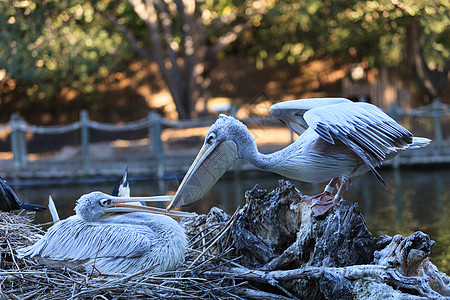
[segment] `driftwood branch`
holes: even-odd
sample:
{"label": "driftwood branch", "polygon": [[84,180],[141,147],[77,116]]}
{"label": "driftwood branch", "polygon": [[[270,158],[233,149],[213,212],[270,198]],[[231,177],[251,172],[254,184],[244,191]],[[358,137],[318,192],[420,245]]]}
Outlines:
{"label": "driftwood branch", "polygon": [[324,218],[316,219],[311,212],[309,205],[300,201],[301,196],[292,184],[281,180],[278,188],[269,193],[256,187],[246,193],[247,203],[239,213],[233,230],[234,244],[242,256],[240,263],[245,267],[236,267],[218,271],[210,271],[207,275],[234,277],[260,284],[277,284],[301,299],[353,299],[353,297],[374,298],[382,298],[392,293],[399,298],[435,298],[450,296],[450,278],[439,270],[427,259],[434,243],[425,233],[418,231],[407,237],[398,235],[391,237],[384,235],[378,238],[373,237],[366,227],[366,223],[357,206],[345,201],[338,205]]}

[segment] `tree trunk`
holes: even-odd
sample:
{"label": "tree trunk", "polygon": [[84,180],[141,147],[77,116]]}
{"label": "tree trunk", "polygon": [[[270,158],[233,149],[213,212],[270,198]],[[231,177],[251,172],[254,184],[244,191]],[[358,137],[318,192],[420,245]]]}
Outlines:
{"label": "tree trunk", "polygon": [[406,25],[405,44],[406,63],[409,69],[414,75],[416,79],[417,85],[420,89],[421,93],[427,95],[429,99],[427,102],[431,102],[435,98],[439,96],[439,83],[434,80],[432,72],[429,68],[423,54],[421,43],[420,21],[418,16],[410,17]]}

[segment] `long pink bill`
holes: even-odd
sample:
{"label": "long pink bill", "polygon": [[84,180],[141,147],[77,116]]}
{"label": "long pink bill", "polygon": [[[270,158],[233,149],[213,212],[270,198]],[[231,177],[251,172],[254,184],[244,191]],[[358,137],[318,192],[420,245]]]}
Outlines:
{"label": "long pink bill", "polygon": [[141,206],[128,204],[122,203],[124,204],[116,204],[115,206],[104,209],[104,212],[113,214],[118,213],[123,213],[142,212],[160,214],[168,215],[168,216],[181,218],[182,217],[195,217],[198,215],[195,213],[176,211],[167,212],[165,209],[153,207],[145,206]]}

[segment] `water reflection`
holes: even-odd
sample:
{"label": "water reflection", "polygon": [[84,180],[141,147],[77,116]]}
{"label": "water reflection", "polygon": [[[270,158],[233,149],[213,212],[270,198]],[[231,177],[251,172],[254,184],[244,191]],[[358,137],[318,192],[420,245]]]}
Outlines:
{"label": "water reflection", "polygon": [[[450,169],[433,170],[429,169],[408,169],[406,170],[383,170],[381,173],[389,189],[384,188],[373,175],[369,173],[352,179],[352,184],[349,191],[344,195],[345,199],[358,204],[367,222],[369,230],[376,236],[383,234],[393,235],[395,234],[408,235],[415,231],[420,230],[428,234],[437,243],[432,252],[432,260],[443,272],[450,273]],[[222,178],[203,199],[185,208],[186,211],[195,211],[199,213],[207,213],[212,206],[218,206],[231,214],[239,206],[244,204],[244,192],[252,188],[257,183],[260,188],[271,191],[277,186],[277,182],[281,177],[268,173],[232,171]],[[106,183],[35,187],[14,187],[19,197],[26,202],[47,205],[48,194],[52,194],[62,219],[72,215],[75,201],[80,195],[96,190],[110,193],[116,182]],[[174,193],[181,178],[175,178],[165,181],[142,181],[134,180],[130,169],[131,191],[134,196],[154,195],[168,193]],[[314,185],[295,181],[291,181],[305,194],[313,194],[323,189],[323,185]],[[36,221],[40,223],[50,222],[51,218],[48,212],[37,214]],[[168,204],[161,203],[160,208]]]}

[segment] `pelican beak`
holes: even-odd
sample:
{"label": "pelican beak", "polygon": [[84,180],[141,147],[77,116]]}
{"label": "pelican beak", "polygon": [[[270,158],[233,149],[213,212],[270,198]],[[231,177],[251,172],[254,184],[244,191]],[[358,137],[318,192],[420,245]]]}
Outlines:
{"label": "pelican beak", "polygon": [[192,203],[203,197],[213,186],[226,171],[238,158],[238,152],[235,142],[228,140],[229,141],[220,142],[216,141],[209,145],[205,143],[187,172],[180,185],[172,201],[167,208],[167,212],[173,208]]}
{"label": "pelican beak", "polygon": [[136,202],[163,202],[172,201],[174,197],[173,195],[162,195],[160,196],[139,197],[128,197],[110,196],[111,201],[112,199],[112,204],[116,204],[115,205],[123,203]]}
{"label": "pelican beak", "polygon": [[164,209],[160,208],[144,206],[133,205],[129,204],[118,204],[113,207],[108,208],[104,209],[104,213],[109,215],[129,213],[136,212],[142,212],[158,214],[169,215],[168,216],[181,218],[182,217],[195,217],[198,215],[195,213],[176,211],[168,212]]}
{"label": "pelican beak", "polygon": [[198,215],[194,213],[184,212],[179,211],[167,212],[165,209],[153,207],[128,204],[130,202],[137,202],[141,201],[150,202],[154,202],[169,201],[173,199],[173,196],[164,196],[142,197],[117,197],[111,196],[111,202],[110,206],[104,209],[105,218],[106,217],[117,214],[129,213],[134,212],[144,212],[151,213],[168,215],[174,217],[194,217]]}

